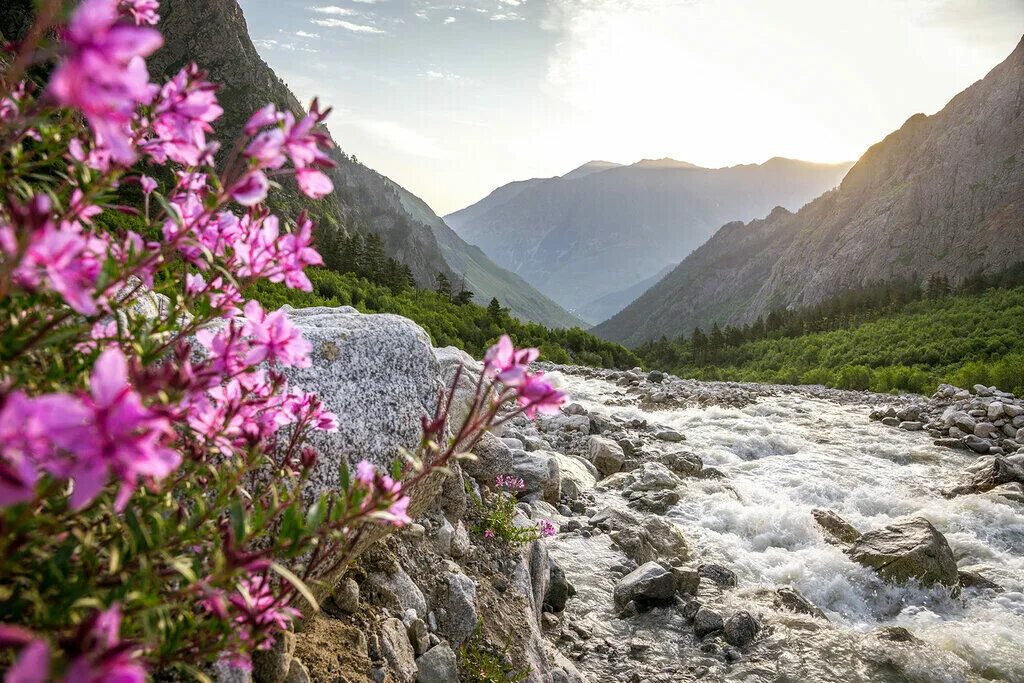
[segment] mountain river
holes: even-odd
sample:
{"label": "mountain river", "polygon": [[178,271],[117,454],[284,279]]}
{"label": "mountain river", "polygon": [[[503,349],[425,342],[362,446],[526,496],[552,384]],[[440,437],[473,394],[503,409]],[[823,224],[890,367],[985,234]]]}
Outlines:
{"label": "mountain river", "polygon": [[[720,563],[736,571],[739,586],[716,597],[724,615],[743,608],[759,616],[763,629],[756,643],[741,657],[714,656],[675,608],[657,608],[628,619],[619,619],[611,597],[618,576],[611,569],[623,559],[606,535],[561,534],[548,545],[579,593],[567,603],[566,620],[584,627],[591,641],[627,642],[652,672],[662,665],[674,672],[664,680],[837,682],[880,681],[1024,681],[1024,508],[980,494],[944,499],[938,491],[958,483],[974,454],[935,446],[926,432],[905,432],[868,420],[869,405],[848,405],[802,393],[778,393],[741,408],[717,407],[649,411],[613,404],[620,388],[605,380],[566,375],[563,381],[575,400],[594,413],[641,418],[686,434],[684,446],[727,475],[724,479],[686,479],[680,501],[666,513],[683,529],[695,561]],[[863,532],[908,515],[924,516],[946,537],[961,568],[979,564],[1004,590],[968,588],[955,597],[946,590],[890,585],[827,542],[811,515],[812,508],[831,508]],[[824,612],[828,621],[772,608],[775,589],[791,586]],[[590,655],[577,663],[594,681],[630,680],[628,663]],[[900,642],[878,637],[877,628],[903,626],[922,642]],[[618,491],[597,491],[597,507],[626,505]]]}

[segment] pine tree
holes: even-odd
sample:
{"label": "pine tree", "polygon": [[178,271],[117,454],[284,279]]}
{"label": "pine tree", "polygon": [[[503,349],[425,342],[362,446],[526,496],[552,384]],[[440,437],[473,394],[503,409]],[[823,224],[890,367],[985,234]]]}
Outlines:
{"label": "pine tree", "polygon": [[446,274],[442,271],[437,273],[436,280],[436,291],[443,296],[444,296],[451,300],[452,294],[452,289],[450,281]]}
{"label": "pine tree", "polygon": [[492,297],[487,309],[490,319],[496,323],[501,323],[503,310],[500,303],[496,297]]}

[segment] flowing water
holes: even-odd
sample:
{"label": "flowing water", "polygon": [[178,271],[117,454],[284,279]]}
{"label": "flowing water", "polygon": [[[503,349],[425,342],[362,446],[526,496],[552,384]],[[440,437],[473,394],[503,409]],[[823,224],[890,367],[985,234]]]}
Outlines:
{"label": "flowing water", "polygon": [[[686,447],[729,476],[724,480],[687,479],[681,500],[667,515],[681,525],[699,562],[718,562],[737,571],[740,586],[722,595],[722,611],[754,608],[767,627],[751,653],[732,664],[704,654],[680,616],[665,608],[627,620],[617,619],[610,596],[616,579],[610,568],[623,561],[606,536],[563,535],[552,544],[552,551],[580,592],[567,607],[568,618],[586,624],[597,638],[645,640],[643,658],[680,671],[673,680],[784,681],[1024,681],[1024,509],[982,495],[944,499],[938,491],[960,481],[973,458],[965,452],[936,447],[925,432],[903,432],[868,420],[868,407],[843,404],[798,393],[766,397],[743,408],[712,407],[646,412],[636,408],[605,405],[619,388],[606,381],[569,376],[564,380],[574,399],[593,412],[644,418],[685,433]],[[980,563],[1004,591],[968,589],[953,597],[946,590],[891,586],[826,542],[810,513],[813,508],[831,508],[863,532],[907,515],[923,515],[945,535],[961,567]],[[781,586],[793,587],[827,614],[829,622],[772,609],[770,597]],[[588,656],[580,665],[596,680],[617,680],[629,668]],[[880,626],[904,626],[925,644],[894,643],[871,635]],[[617,492],[598,493],[598,505],[624,505]]]}

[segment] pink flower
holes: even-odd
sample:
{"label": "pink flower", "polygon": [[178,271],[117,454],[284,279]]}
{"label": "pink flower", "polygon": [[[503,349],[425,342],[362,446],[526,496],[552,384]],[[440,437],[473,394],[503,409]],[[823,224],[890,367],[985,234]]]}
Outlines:
{"label": "pink flower", "polygon": [[550,520],[542,519],[537,526],[541,537],[549,537],[554,536],[557,532],[557,530]]}
{"label": "pink flower", "polygon": [[484,358],[485,368],[485,374],[490,377],[496,377],[504,384],[511,387],[520,385],[525,378],[528,365],[534,361],[540,355],[536,348],[515,349],[508,335],[502,335],[498,342],[487,351]]}
{"label": "pink flower", "polygon": [[309,356],[312,346],[302,338],[301,331],[293,326],[284,311],[279,310],[267,315],[256,300],[247,303],[244,309],[247,321],[244,332],[251,336],[251,349],[245,359],[247,364],[254,365],[264,361],[271,363],[278,361],[287,366],[309,367],[311,363]]}
{"label": "pink flower", "polygon": [[62,438],[61,447],[75,455],[69,474],[75,483],[70,502],[73,508],[79,509],[91,502],[103,487],[111,470],[122,482],[115,504],[116,509],[123,510],[140,477],[161,480],[175,470],[181,462],[181,455],[163,444],[171,432],[169,420],[156,415],[142,404],[140,396],[128,385],[126,358],[119,348],[113,347],[103,352],[94,366],[90,382],[90,396],[84,403],[92,412],[90,433],[86,439]]}
{"label": "pink flower", "polygon": [[120,640],[121,615],[118,604],[114,605],[94,617],[79,645],[82,654],[71,661],[65,674],[66,683],[145,683],[147,673],[140,661],[133,656],[129,643]]}
{"label": "pink flower", "polygon": [[376,477],[376,471],[373,465],[364,459],[358,463],[356,467],[356,480],[365,487],[372,488]]}
{"label": "pink flower", "polygon": [[152,130],[155,137],[146,141],[143,146],[151,157],[160,164],[169,159],[185,166],[194,166],[211,159],[216,148],[207,143],[206,134],[212,131],[211,123],[221,116],[223,110],[217,103],[215,92],[216,86],[204,80],[204,75],[194,63],[181,70],[161,88],[153,108]]}
{"label": "pink flower", "polygon": [[277,169],[282,167],[287,159],[284,150],[285,138],[283,130],[279,128],[274,128],[262,132],[251,141],[245,150],[245,154],[258,168],[267,169]]}
{"label": "pink flower", "polygon": [[249,173],[244,176],[231,188],[230,193],[233,200],[246,207],[253,206],[262,202],[266,199],[269,188],[269,183],[265,174],[261,171],[256,170]]}
{"label": "pink flower", "polygon": [[557,414],[567,399],[567,395],[563,392],[554,388],[550,383],[543,379],[543,372],[534,374],[527,374],[522,384],[518,389],[518,402],[524,409],[524,413],[531,419],[535,417],[538,412],[545,414]]}
{"label": "pink flower", "polygon": [[4,683],[44,683],[49,679],[50,657],[49,647],[46,641],[35,636],[32,632],[17,626],[0,625],[0,646],[9,647],[22,647],[21,651],[4,676]]}
{"label": "pink flower", "polygon": [[[229,602],[241,613],[234,621],[246,628],[248,637],[253,638],[263,634],[252,633],[252,629],[259,631],[270,631],[287,630],[294,619],[301,618],[299,611],[287,605],[287,600],[280,600],[274,595],[269,581],[263,575],[246,578],[240,585],[238,591],[229,597]],[[271,634],[270,643],[274,642]],[[256,641],[256,645],[262,644]]]}
{"label": "pink flower", "polygon": [[382,517],[394,525],[400,527],[407,524],[411,524],[413,520],[408,516],[407,512],[410,501],[409,496],[402,496],[390,505],[386,512]]}
{"label": "pink flower", "polygon": [[137,105],[149,103],[154,93],[143,58],[153,53],[163,42],[159,32],[153,29],[119,24],[117,0],[85,0],[77,8],[64,35],[68,54],[53,74],[48,87],[49,94],[61,105],[78,109],[85,115],[99,144],[107,148],[114,159],[124,164],[131,164],[135,159],[130,123]]}
{"label": "pink flower", "polygon": [[333,191],[333,184],[326,174],[320,171],[309,168],[303,168],[296,171],[296,179],[300,189],[306,196],[315,199],[319,199]]}
{"label": "pink flower", "polygon": [[495,536],[495,532],[491,529],[489,528],[484,531],[484,537],[489,538],[494,538]]}
{"label": "pink flower", "polygon": [[252,115],[244,127],[243,131],[246,135],[250,136],[256,133],[259,129],[276,123],[283,119],[282,115],[278,113],[275,105],[271,103],[266,105]]}
{"label": "pink flower", "polygon": [[145,195],[150,195],[156,190],[158,185],[156,180],[146,175],[142,175],[139,180],[140,185]]}
{"label": "pink flower", "polygon": [[136,25],[148,24],[149,25],[154,25],[158,23],[160,18],[157,12],[159,8],[159,2],[156,0],[121,0],[121,8],[123,12],[127,12],[135,21]]}

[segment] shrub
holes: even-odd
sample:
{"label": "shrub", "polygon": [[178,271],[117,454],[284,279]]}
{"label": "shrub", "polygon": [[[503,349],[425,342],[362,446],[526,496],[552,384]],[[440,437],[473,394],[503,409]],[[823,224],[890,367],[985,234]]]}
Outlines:
{"label": "shrub", "polygon": [[[409,462],[380,473],[365,461],[342,473],[341,486],[306,505],[303,493],[319,454],[304,441],[312,431],[337,429],[337,419],[314,396],[287,386],[281,367],[308,365],[310,346],[282,311],[269,311],[240,292],[262,287],[312,297],[313,285],[304,270],[321,262],[311,243],[313,224],[304,213],[289,225],[266,209],[271,175],[292,174],[302,192],[315,200],[331,190],[318,105],[300,118],[269,105],[254,114],[222,173],[216,170],[207,131],[221,112],[212,87],[193,64],[162,86],[150,85],[141,61],[159,45],[153,0],[84,0],[66,28],[49,27],[45,11],[30,35],[63,35],[67,44],[40,51],[26,42],[0,79],[0,373],[0,645],[9,681],[141,681],[152,670],[174,667],[199,677],[201,667],[223,656],[242,665],[300,616],[299,607],[318,608],[305,582],[348,563],[354,538],[367,523],[407,524],[408,489],[470,448],[484,430],[516,415],[556,411],[565,396],[527,366],[538,352],[514,347],[507,335],[488,351],[472,406],[453,439],[444,440],[452,393],[424,423],[422,440]],[[20,82],[25,66],[50,54],[62,54],[47,84]],[[142,204],[136,208],[116,205],[131,185]],[[149,164],[159,181],[132,169],[136,162]],[[145,314],[147,301],[161,310]]]}

